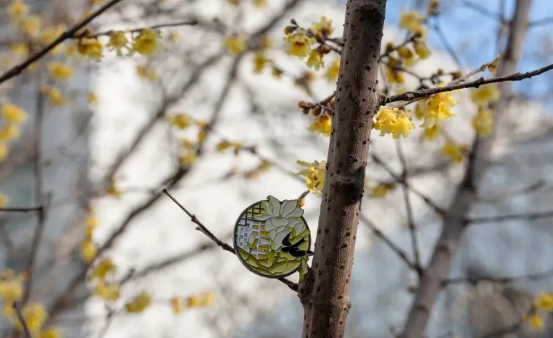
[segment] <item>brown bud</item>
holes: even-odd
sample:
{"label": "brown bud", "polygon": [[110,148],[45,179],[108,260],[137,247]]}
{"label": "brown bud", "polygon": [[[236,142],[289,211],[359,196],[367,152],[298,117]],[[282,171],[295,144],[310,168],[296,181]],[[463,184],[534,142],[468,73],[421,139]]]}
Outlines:
{"label": "brown bud", "polygon": [[311,115],[316,116],[320,115],[322,110],[320,106],[319,105],[315,106],[312,110],[311,108]]}
{"label": "brown bud", "polygon": [[285,26],[284,33],[287,35],[289,35],[293,33],[297,28],[296,26],[287,26],[286,28]]}
{"label": "brown bud", "polygon": [[298,26],[297,21],[296,20],[292,18],[291,21],[290,19],[291,24]]}
{"label": "brown bud", "polygon": [[444,75],[444,70],[440,68],[440,70],[439,68],[436,74],[437,75],[439,76]]}
{"label": "brown bud", "polygon": [[302,113],[306,115],[309,114],[310,110],[309,108],[308,108],[303,108],[302,112],[304,112]]}
{"label": "brown bud", "polygon": [[462,72],[458,71],[454,72],[451,73],[453,80],[454,80],[458,79],[462,77]]}
{"label": "brown bud", "polygon": [[331,50],[329,46],[325,44],[321,44],[320,46],[316,48],[316,51],[320,53],[321,54],[328,54]]}
{"label": "brown bud", "polygon": [[305,101],[299,101],[298,103],[298,107],[303,108],[313,108],[315,105],[313,103]]}

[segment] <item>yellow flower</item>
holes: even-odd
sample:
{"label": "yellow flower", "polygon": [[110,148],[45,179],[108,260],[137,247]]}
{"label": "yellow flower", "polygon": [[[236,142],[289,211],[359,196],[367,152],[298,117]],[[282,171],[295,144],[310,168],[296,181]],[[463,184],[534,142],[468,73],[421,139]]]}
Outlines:
{"label": "yellow flower", "polygon": [[24,43],[15,43],[11,45],[11,51],[15,53],[15,54],[24,55],[28,55],[30,51],[29,48],[28,44]]}
{"label": "yellow flower", "polygon": [[99,223],[98,219],[93,212],[89,212],[85,220],[85,227],[87,239],[90,240],[92,237],[94,231],[98,225]]}
{"label": "yellow flower", "polygon": [[184,311],[184,307],[181,298],[177,296],[173,297],[172,297],[170,301],[172,309],[175,314],[178,314]]}
{"label": "yellow flower", "polygon": [[0,192],[0,208],[6,208],[9,203],[9,197],[4,194]]}
{"label": "yellow flower", "polygon": [[389,192],[394,191],[396,187],[392,184],[379,184],[379,185],[371,189],[370,198],[376,198],[374,199],[382,198]]}
{"label": "yellow flower", "polygon": [[6,158],[8,154],[8,147],[6,143],[7,142],[0,141],[0,162],[4,161]]}
{"label": "yellow flower", "polygon": [[63,336],[60,329],[53,327],[52,327],[43,331],[39,334],[38,338],[63,338]]}
{"label": "yellow flower", "polygon": [[49,101],[50,105],[55,106],[61,106],[65,105],[65,98],[63,95],[57,88],[53,87],[43,87],[42,90],[43,93],[47,94]]}
{"label": "yellow flower", "polygon": [[315,68],[317,70],[321,68],[319,67],[324,67],[324,63],[323,54],[316,50],[314,50],[310,52],[309,57],[307,61],[307,66],[311,68]]}
{"label": "yellow flower", "polygon": [[[45,309],[42,305],[38,304],[27,304],[23,306],[21,311],[27,325],[27,326],[31,332],[36,332],[41,329],[45,322],[48,317],[48,315]],[[15,323],[17,328],[20,330],[22,329],[22,324],[18,321]]]}
{"label": "yellow flower", "polygon": [[405,82],[402,72],[395,68],[396,67],[400,65],[400,61],[396,59],[392,58],[389,58],[389,62],[386,66],[386,74],[387,80],[388,82],[393,83],[401,84]]}
{"label": "yellow flower", "polygon": [[242,52],[246,50],[246,42],[244,38],[244,37],[235,34],[228,37],[224,40],[224,44],[226,47],[232,54],[237,55],[241,54]]}
{"label": "yellow flower", "polygon": [[406,66],[412,66],[416,61],[415,55],[411,49],[405,46],[402,46],[397,49],[398,54],[402,59],[405,63]]}
{"label": "yellow flower", "polygon": [[493,75],[495,75],[497,70],[498,63],[499,61],[500,55],[498,54],[494,60],[490,63],[487,66],[488,71]]}
{"label": "yellow flower", "polygon": [[408,11],[406,12],[402,12],[400,18],[399,27],[404,28],[413,33],[418,33],[424,36],[426,31],[425,27],[423,25],[426,19],[417,11]]}
{"label": "yellow flower", "polygon": [[214,299],[214,294],[211,292],[207,292],[209,293],[201,294],[197,295],[188,297],[188,301],[187,306],[188,308],[201,307],[205,307],[209,306],[213,303]]}
{"label": "yellow flower", "polygon": [[494,119],[492,110],[480,108],[472,121],[472,125],[477,132],[479,136],[484,137],[488,136],[492,134],[494,129]]}
{"label": "yellow flower", "polygon": [[44,28],[41,33],[41,42],[43,45],[47,45],[51,43],[56,39],[63,34],[66,28],[64,24],[61,24],[51,27]]}
{"label": "yellow flower", "polygon": [[258,73],[258,74],[262,72],[267,62],[269,61],[265,56],[263,52],[256,52],[254,55],[254,60],[253,58],[254,66],[254,73]]}
{"label": "yellow flower", "polygon": [[[457,101],[455,101],[452,95],[452,92],[444,92],[436,94],[425,100],[422,100],[419,102],[420,106],[418,106],[419,111],[415,114],[423,114],[424,120],[420,127],[426,128],[430,128],[437,124],[443,120],[448,120],[455,115],[451,110],[451,107],[457,105]],[[437,87],[443,86],[442,84]]]}
{"label": "yellow flower", "polygon": [[111,258],[105,258],[99,262],[91,273],[90,278],[93,278],[92,279],[96,278],[100,280],[104,280],[107,276],[107,275],[111,273],[115,273],[117,270],[117,266],[116,266]]}
{"label": "yellow flower", "polygon": [[253,0],[253,4],[255,8],[263,8],[267,6],[267,1],[265,0]]}
{"label": "yellow flower", "polygon": [[337,79],[339,74],[340,66],[340,60],[334,60],[330,66],[329,66],[325,75],[325,78],[330,82],[335,82]]}
{"label": "yellow flower", "polygon": [[551,312],[553,311],[553,293],[551,292],[542,292],[535,298],[534,303],[535,307],[540,310]]}
{"label": "yellow flower", "polygon": [[455,162],[460,163],[463,159],[463,153],[467,150],[467,146],[465,145],[458,145],[448,140],[445,145],[441,148],[442,153],[445,155],[450,159]]}
{"label": "yellow flower", "polygon": [[172,116],[168,117],[169,126],[170,125],[182,130],[185,129],[190,126],[191,122],[192,122],[189,116],[185,114],[177,114]]}
{"label": "yellow flower", "polygon": [[315,161],[311,163],[303,161],[298,160],[297,163],[302,166],[307,168],[300,171],[297,174],[305,177],[305,183],[310,192],[314,194],[321,194],[324,185],[326,173],[326,161],[320,161],[322,162]]}
{"label": "yellow flower", "polygon": [[49,72],[50,74],[54,79],[64,81],[70,78],[73,74],[73,69],[69,66],[62,63],[57,62],[53,62],[48,65]]}
{"label": "yellow flower", "polygon": [[101,42],[96,38],[83,38],[79,40],[77,46],[77,50],[81,55],[89,57],[91,59],[98,61],[102,58],[103,46]]}
{"label": "yellow flower", "polygon": [[435,124],[435,125],[429,128],[425,128],[421,139],[424,140],[433,141],[437,136],[441,134],[441,127],[437,124]]}
{"label": "yellow flower", "polygon": [[27,118],[26,113],[25,111],[16,105],[12,104],[6,104],[1,107],[0,113],[7,121],[16,123],[20,123],[25,122]]}
{"label": "yellow flower", "polygon": [[153,82],[157,80],[158,76],[156,72],[152,69],[144,65],[137,65],[136,67],[136,71],[139,77]]}
{"label": "yellow flower", "polygon": [[180,165],[184,167],[188,167],[192,165],[197,159],[197,155],[195,151],[191,150],[187,150],[179,157],[179,161]]}
{"label": "yellow flower", "polygon": [[81,254],[85,262],[91,262],[96,256],[97,252],[96,248],[94,244],[91,240],[86,240],[82,243],[81,248]]}
{"label": "yellow flower", "polygon": [[0,141],[2,141],[7,142],[16,139],[20,136],[20,129],[17,123],[12,122],[8,122],[0,131]]}
{"label": "yellow flower", "polygon": [[126,311],[129,313],[141,313],[149,307],[151,303],[151,297],[148,293],[142,292],[137,296],[130,302],[125,305]]}
{"label": "yellow flower", "polygon": [[105,46],[110,47],[111,47],[110,50],[115,50],[117,56],[121,56],[123,54],[122,51],[125,50],[129,52],[131,51],[130,44],[129,46],[130,43],[124,31],[115,31],[110,33],[110,39],[107,45]]}
{"label": "yellow flower", "polygon": [[118,199],[121,197],[121,191],[117,188],[116,184],[117,183],[113,180],[109,182],[109,184],[106,193],[111,196]]}
{"label": "yellow flower", "polygon": [[198,143],[202,143],[204,142],[207,135],[206,128],[204,128],[202,127],[198,132]]}
{"label": "yellow flower", "polygon": [[18,279],[9,279],[7,280],[0,280],[0,298],[6,303],[11,303],[16,302],[22,299],[24,291],[23,287],[22,280]]}
{"label": "yellow flower", "polygon": [[19,23],[19,29],[24,33],[31,37],[38,37],[38,36],[40,32],[41,24],[41,20],[38,16],[32,15],[22,19]]}
{"label": "yellow flower", "polygon": [[332,22],[333,21],[329,20],[324,16],[323,15],[318,23],[313,23],[311,30],[316,35],[320,34],[322,37],[326,37],[332,34],[333,33]]}
{"label": "yellow flower", "polygon": [[148,56],[152,55],[159,48],[158,35],[157,33],[150,29],[145,29],[140,32],[133,42],[133,47],[132,45],[133,50],[143,55]]}
{"label": "yellow flower", "polygon": [[232,145],[231,143],[225,140],[221,141],[215,147],[217,152],[222,152],[227,149],[231,147]]}
{"label": "yellow flower", "polygon": [[392,134],[394,139],[398,139],[400,136],[407,137],[410,133],[411,130],[415,128],[415,126],[411,121],[410,116],[404,111],[397,108],[389,108],[385,107],[380,110],[376,116],[376,120],[374,124],[373,123],[373,128],[380,131],[380,136],[384,136],[386,134]]}
{"label": "yellow flower", "polygon": [[95,93],[91,92],[90,91],[87,95],[87,101],[90,105],[91,104],[97,103],[97,97]]}
{"label": "yellow flower", "polygon": [[532,314],[528,316],[527,319],[532,327],[536,329],[540,329],[543,327],[544,323],[542,318],[537,314]]}
{"label": "yellow flower", "polygon": [[296,32],[286,37],[285,40],[289,45],[287,51],[287,53],[291,55],[295,55],[302,58],[308,55],[311,51],[310,46],[316,42],[316,40],[307,36],[303,30],[297,30]]}
{"label": "yellow flower", "polygon": [[181,146],[186,149],[193,149],[196,145],[196,143],[188,139],[182,139],[180,142]]}
{"label": "yellow flower", "polygon": [[13,19],[17,19],[27,14],[28,13],[28,9],[27,5],[20,0],[15,0],[10,3],[10,4],[7,9],[9,16]]}
{"label": "yellow flower", "polygon": [[104,283],[102,280],[95,285],[94,291],[94,295],[95,295],[101,298],[106,301],[115,301],[119,299],[120,295],[119,287],[117,284],[111,283]]}
{"label": "yellow flower", "polygon": [[488,85],[484,85],[479,88],[474,90],[471,94],[471,98],[474,103],[480,106],[488,103],[492,103],[496,101],[500,98],[500,93],[498,89],[496,84],[490,84]]}
{"label": "yellow flower", "polygon": [[421,59],[427,59],[430,55],[431,54],[425,43],[421,41],[415,41],[414,46],[415,52],[419,57]]}
{"label": "yellow flower", "polygon": [[310,126],[308,130],[311,131],[318,132],[326,136],[330,136],[331,131],[332,127],[332,120],[330,116],[326,115],[320,115],[315,118]]}
{"label": "yellow flower", "polygon": [[234,6],[238,6],[240,4],[241,0],[228,0],[229,3]]}

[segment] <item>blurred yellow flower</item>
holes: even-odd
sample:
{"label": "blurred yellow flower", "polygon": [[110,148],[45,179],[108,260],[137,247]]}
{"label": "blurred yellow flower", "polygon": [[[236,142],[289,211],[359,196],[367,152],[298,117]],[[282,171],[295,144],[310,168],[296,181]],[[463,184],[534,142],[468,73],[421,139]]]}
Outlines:
{"label": "blurred yellow flower", "polygon": [[551,312],[553,311],[553,293],[551,292],[542,292],[535,298],[534,303],[535,307],[540,310]]}
{"label": "blurred yellow flower", "polygon": [[389,184],[385,183],[386,184],[380,184],[370,190],[370,198],[379,199],[379,198],[383,198],[389,192],[391,192],[395,190],[395,186],[393,184]]}
{"label": "blurred yellow flower", "polygon": [[60,329],[55,327],[52,327],[42,331],[37,338],[63,338],[63,336]]}
{"label": "blurred yellow flower", "polygon": [[463,154],[467,149],[467,145],[458,145],[448,140],[445,145],[441,148],[442,153],[448,157],[451,160],[455,162],[460,163],[463,159],[464,155]]}
{"label": "blurred yellow flower", "polygon": [[339,74],[340,66],[340,60],[334,60],[331,64],[327,69],[327,71],[325,75],[325,78],[330,82],[335,82],[337,79]]}
{"label": "blurred yellow flower", "polygon": [[209,306],[213,303],[214,299],[214,293],[210,292],[202,294],[201,294],[188,297],[187,307],[189,308],[200,307],[205,307]]}
{"label": "blurred yellow flower", "polygon": [[170,125],[182,130],[185,129],[190,126],[192,122],[191,118],[187,115],[182,113],[180,113],[168,117],[169,126]]}
{"label": "blurred yellow flower", "polygon": [[112,50],[116,50],[116,55],[119,56],[123,55],[123,50],[130,52],[131,50],[130,46],[130,42],[127,37],[125,32],[121,31],[114,31],[110,33],[110,39],[107,45],[105,46],[110,47],[112,47],[108,49]]}
{"label": "blurred yellow flower", "polygon": [[332,121],[331,117],[325,114],[326,115],[320,115],[316,117],[315,118],[312,123],[308,129],[310,131],[318,132],[326,136],[330,136],[331,131],[332,127]]}
{"label": "blurred yellow flower", "polygon": [[104,283],[102,280],[95,285],[94,290],[94,295],[95,295],[101,298],[106,301],[115,301],[119,299],[120,295],[119,287],[117,284],[111,283]]}
{"label": "blurred yellow flower", "polygon": [[398,108],[393,108],[383,107],[377,114],[375,123],[373,124],[373,128],[380,131],[380,136],[388,134],[392,134],[394,139],[397,139],[401,136],[405,138],[409,135],[411,130],[415,128],[415,126],[411,121],[410,117],[407,112],[403,111]]}
{"label": "blurred yellow flower", "polygon": [[484,137],[488,136],[492,134],[494,129],[494,122],[493,111],[489,109],[480,108],[475,116],[472,120],[472,124],[474,128],[480,137]]}
{"label": "blurred yellow flower", "polygon": [[53,62],[48,65],[48,69],[50,74],[54,79],[64,81],[70,78],[73,74],[73,69],[69,66],[59,62]]}
{"label": "blurred yellow flower", "polygon": [[288,44],[287,53],[291,55],[295,55],[301,58],[306,57],[311,51],[310,46],[317,42],[314,38],[308,37],[304,31],[299,29],[294,33],[286,36],[285,40]]}
{"label": "blurred yellow flower", "polygon": [[474,90],[471,94],[471,98],[474,103],[480,106],[484,105],[484,104],[496,102],[500,97],[500,93],[498,89],[496,84],[490,84],[488,85],[484,85],[479,88]]}
{"label": "blurred yellow flower", "polygon": [[324,55],[320,52],[317,50],[312,50],[309,55],[307,62],[307,66],[316,70],[318,70],[322,67],[324,67],[324,58],[323,60]]}
{"label": "blurred yellow flower", "polygon": [[20,135],[20,129],[18,124],[13,122],[8,122],[0,131],[0,141],[8,142],[12,140],[17,139]]}
{"label": "blurred yellow flower", "polygon": [[101,42],[96,38],[83,38],[78,41],[77,50],[81,55],[86,56],[93,60],[98,61],[102,58],[103,46]]}
{"label": "blurred yellow flower", "polygon": [[170,301],[172,310],[176,314],[178,314],[184,311],[184,309],[185,309],[183,305],[182,298],[175,296],[176,297],[172,297]]}
{"label": "blurred yellow flower", "polygon": [[128,313],[141,313],[148,308],[151,304],[151,296],[145,292],[142,292],[137,296],[130,302],[125,305],[125,308]]}
{"label": "blurred yellow flower", "polygon": [[159,34],[150,29],[142,30],[134,40],[132,46],[133,50],[143,55],[148,56],[153,55],[160,45],[158,40]]}
{"label": "blurred yellow flower", "polygon": [[22,299],[24,291],[23,284],[21,279],[8,279],[6,280],[0,280],[0,298],[3,302],[7,303],[11,303],[16,302]]}
{"label": "blurred yellow flower", "polygon": [[18,26],[21,31],[31,37],[38,37],[41,27],[41,21],[40,17],[34,15],[30,15],[19,21]]}
{"label": "blurred yellow flower", "polygon": [[12,19],[18,19],[23,16],[24,16],[28,13],[28,9],[27,5],[20,0],[13,0],[10,4],[7,9],[7,11],[9,15]]}
{"label": "blurred yellow flower", "polygon": [[93,270],[90,276],[90,277],[94,279],[95,278],[99,280],[104,280],[107,276],[107,275],[111,273],[115,273],[117,270],[117,266],[116,266],[111,258],[104,258],[99,262]]}
{"label": "blurred yellow flower", "polygon": [[232,54],[237,55],[241,54],[241,53],[247,49],[245,38],[241,36],[236,34],[234,35],[229,36],[224,40],[224,44],[226,47]]}
{"label": "blurred yellow flower", "polygon": [[81,248],[81,254],[85,262],[91,262],[96,256],[97,252],[96,248],[94,244],[91,240],[86,240],[82,243]]}
{"label": "blurred yellow flower", "polygon": [[0,114],[8,121],[16,123],[21,123],[26,121],[27,117],[27,115],[25,111],[18,106],[13,104],[3,104],[0,110]]}
{"label": "blurred yellow flower", "polygon": [[[41,304],[31,303],[23,306],[21,312],[30,331],[32,332],[36,332],[41,329],[45,322],[48,317],[48,315],[44,307]],[[20,321],[16,321],[15,325],[20,331],[23,328]]]}
{"label": "blurred yellow flower", "polygon": [[56,107],[60,107],[64,105],[65,105],[65,98],[61,92],[56,88],[54,87],[44,87],[40,90],[48,96],[48,100],[50,105]]}

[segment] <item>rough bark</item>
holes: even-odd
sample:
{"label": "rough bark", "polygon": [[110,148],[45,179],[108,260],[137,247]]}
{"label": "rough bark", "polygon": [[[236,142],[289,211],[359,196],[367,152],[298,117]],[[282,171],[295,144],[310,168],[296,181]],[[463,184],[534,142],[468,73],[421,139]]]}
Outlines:
{"label": "rough bark", "polygon": [[378,66],[385,13],[386,0],[349,0],[346,6],[343,49],[341,57],[340,72],[337,87],[332,129],[327,162],[327,169],[312,268],[300,286],[300,294],[305,312],[303,338],[333,337],[338,338],[343,336],[350,305],[348,294],[360,210],[372,119],[381,103],[376,92]]}
{"label": "rough bark", "polygon": [[[453,254],[457,249],[462,236],[467,226],[466,221],[472,205],[476,199],[478,185],[486,170],[488,165],[487,159],[491,158],[491,151],[496,135],[483,139],[476,138],[473,144],[463,179],[458,187],[444,221],[443,229],[432,256],[418,288],[403,331],[399,338],[420,338],[424,336],[424,331],[430,317],[433,305],[443,284],[447,279]],[[517,0],[515,14],[509,25],[509,35],[505,50],[500,60],[496,76],[502,76],[514,73],[517,67],[526,35],[531,4],[531,0]],[[511,89],[511,82],[502,82],[497,85],[501,94],[501,99],[493,106],[496,125],[501,119],[501,114],[508,108]]]}

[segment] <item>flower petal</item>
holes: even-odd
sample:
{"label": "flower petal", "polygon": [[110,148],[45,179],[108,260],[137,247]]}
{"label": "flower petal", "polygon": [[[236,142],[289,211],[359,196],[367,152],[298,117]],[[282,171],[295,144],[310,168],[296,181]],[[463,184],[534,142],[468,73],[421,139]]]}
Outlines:
{"label": "flower petal", "polygon": [[255,221],[256,220],[264,221],[268,220],[268,219],[273,217],[272,215],[266,214],[264,215],[262,215],[254,216]]}
{"label": "flower petal", "polygon": [[297,235],[304,231],[305,229],[305,224],[303,222],[299,222],[295,224],[294,227],[296,235]]}
{"label": "flower petal", "polygon": [[286,218],[272,218],[270,221],[272,222],[274,226],[278,227],[285,226],[289,224],[289,220]]}
{"label": "flower petal", "polygon": [[287,201],[283,201],[281,208],[280,215],[282,215],[282,217],[288,217],[288,216],[297,206],[297,201],[295,200],[285,200]]}
{"label": "flower petal", "polygon": [[270,204],[268,201],[262,201],[262,203],[267,214],[273,216],[277,216],[275,215],[274,215]]}
{"label": "flower petal", "polygon": [[277,228],[277,225],[274,224],[273,221],[275,218],[271,218],[267,220],[266,220],[264,224],[264,226],[266,231],[270,231]]}
{"label": "flower petal", "polygon": [[270,208],[272,212],[272,215],[276,216],[279,215],[280,207],[280,202],[276,198],[272,196],[268,196],[268,200],[270,204]]}
{"label": "flower petal", "polygon": [[278,249],[278,248],[282,247],[282,243],[283,239],[287,236],[289,232],[287,229],[283,229],[282,231],[276,233],[276,234],[273,240],[274,245],[274,249]]}
{"label": "flower petal", "polygon": [[299,217],[303,215],[304,214],[304,210],[299,207],[296,204],[296,208],[289,213],[286,217],[288,218],[295,217]]}

